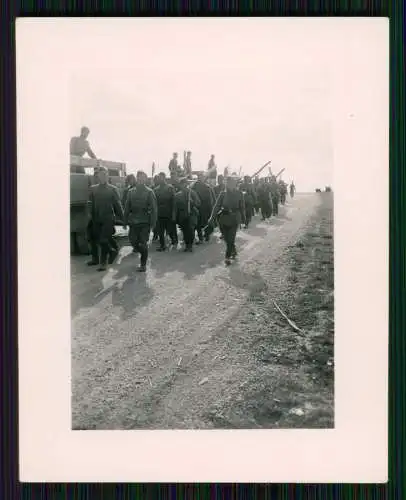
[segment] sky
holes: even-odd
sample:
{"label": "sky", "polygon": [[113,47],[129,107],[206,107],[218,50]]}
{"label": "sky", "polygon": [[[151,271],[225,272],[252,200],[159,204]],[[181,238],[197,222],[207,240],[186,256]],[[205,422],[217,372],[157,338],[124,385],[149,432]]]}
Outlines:
{"label": "sky", "polygon": [[[252,174],[270,159],[273,172],[286,168],[282,178],[288,182],[294,180],[299,191],[310,191],[333,183],[333,159],[331,66],[333,62],[323,41],[326,25],[318,30],[305,23],[270,25],[263,19],[222,20],[186,19],[149,20],[138,24],[138,29],[125,29],[110,38],[100,70],[87,70],[86,66],[72,76],[70,83],[70,135],[78,135],[82,124],[90,128],[89,142],[96,155],[102,159],[127,163],[127,172],[141,169],[150,174],[153,160],[159,171],[166,171],[173,152],[177,151],[182,159],[184,150],[192,150],[192,169],[206,169],[210,154],[215,154],[220,174],[226,165],[237,172],[241,166],[244,174]],[[95,35],[86,48],[89,58],[100,49]]]}

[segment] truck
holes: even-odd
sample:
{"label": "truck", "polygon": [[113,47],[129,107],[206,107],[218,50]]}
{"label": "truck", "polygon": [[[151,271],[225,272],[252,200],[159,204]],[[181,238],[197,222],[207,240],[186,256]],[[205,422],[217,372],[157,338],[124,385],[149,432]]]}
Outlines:
{"label": "truck", "polygon": [[109,182],[117,187],[122,198],[125,189],[126,169],[126,163],[87,158],[70,155],[70,251],[71,255],[78,255],[89,254],[89,247],[87,235],[87,230],[90,217],[89,195],[90,187],[97,183],[95,175],[95,168],[102,166],[107,169],[109,177]]}

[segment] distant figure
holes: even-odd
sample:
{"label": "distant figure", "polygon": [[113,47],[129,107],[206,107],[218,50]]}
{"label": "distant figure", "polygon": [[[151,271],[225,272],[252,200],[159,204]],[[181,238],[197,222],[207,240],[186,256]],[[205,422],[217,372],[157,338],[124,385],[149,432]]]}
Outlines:
{"label": "distant figure", "polygon": [[285,182],[281,179],[278,183],[280,197],[280,201],[282,205],[285,205],[287,193],[287,186]]}
{"label": "distant figure", "polygon": [[83,157],[87,153],[90,158],[96,159],[96,156],[92,150],[87,139],[89,135],[90,131],[87,127],[82,127],[81,132],[79,137],[72,137],[70,143],[70,154],[76,156]]}
{"label": "distant figure", "polygon": [[184,173],[189,179],[192,174],[191,154],[191,151],[187,151],[186,156],[184,162]]}
{"label": "distant figure", "polygon": [[181,168],[179,164],[178,163],[178,153],[174,152],[173,155],[172,159],[170,160],[168,168],[170,173],[171,177],[176,177],[180,175],[181,173]]}
{"label": "distant figure", "polygon": [[276,178],[276,176],[272,175],[270,179],[269,185],[270,187],[270,192],[272,207],[272,213],[273,217],[278,215],[279,204],[281,197],[280,188]]}
{"label": "distant figure", "polygon": [[216,183],[217,175],[217,167],[215,161],[215,156],[216,155],[212,154],[208,163],[207,179],[207,183],[211,186],[214,187]]}
{"label": "distant figure", "polygon": [[295,186],[293,182],[293,180],[290,185],[290,197],[293,198],[296,190]]}

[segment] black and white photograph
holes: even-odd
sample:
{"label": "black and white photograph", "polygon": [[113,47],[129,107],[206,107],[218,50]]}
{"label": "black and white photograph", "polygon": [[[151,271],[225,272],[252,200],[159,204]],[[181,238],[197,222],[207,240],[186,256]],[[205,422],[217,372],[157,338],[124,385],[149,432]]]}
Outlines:
{"label": "black and white photograph", "polygon": [[195,429],[334,428],[334,204],[330,61],[318,55],[312,44],[288,55],[266,40],[266,31],[260,28],[248,40],[254,51],[252,60],[227,61],[227,53],[236,41],[226,38],[226,48],[214,59],[205,52],[204,40],[174,46],[172,64],[154,68],[142,67],[132,74],[72,75],[69,97],[70,127],[70,206],[72,350],[72,429]]}
{"label": "black and white photograph", "polygon": [[[388,99],[388,26],[378,20],[241,18],[77,19],[21,23],[17,45],[19,140],[19,351],[21,410],[20,439],[26,476],[62,480],[113,481],[166,480],[233,481],[243,481],[310,482],[368,480],[383,476],[383,454],[386,449],[387,304],[383,299],[387,290]],[[40,239],[32,233],[39,217],[44,223]],[[377,443],[366,459],[365,447],[373,435]],[[34,182],[37,203],[30,199]]]}

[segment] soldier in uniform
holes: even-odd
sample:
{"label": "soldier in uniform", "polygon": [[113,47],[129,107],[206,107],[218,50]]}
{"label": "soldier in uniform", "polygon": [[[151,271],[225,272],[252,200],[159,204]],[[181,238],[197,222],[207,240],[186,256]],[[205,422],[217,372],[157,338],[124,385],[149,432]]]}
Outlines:
{"label": "soldier in uniform", "polygon": [[287,187],[284,181],[281,179],[278,184],[279,187],[280,201],[282,205],[285,205],[287,192]]}
{"label": "soldier in uniform", "polygon": [[[70,155],[82,157],[87,153],[88,156],[93,159],[96,159],[96,156],[92,150],[89,143],[87,139],[89,135],[90,131],[88,127],[82,127],[81,129],[80,136],[76,136],[71,138],[70,143]],[[85,173],[84,167],[78,166],[75,167],[71,167],[71,171],[78,173]]]}
{"label": "soldier in uniform", "polygon": [[90,211],[91,219],[89,227],[89,234],[90,238],[92,259],[87,265],[99,265],[98,271],[102,271],[106,270],[107,264],[112,264],[117,256],[118,252],[117,244],[114,239],[116,218],[123,220],[123,210],[118,189],[114,186],[108,183],[107,169],[103,167],[99,167],[97,175],[99,183],[90,187]]}
{"label": "soldier in uniform", "polygon": [[166,251],[165,236],[167,233],[171,239],[171,241],[173,246],[177,246],[178,242],[175,219],[175,191],[174,187],[166,182],[166,176],[164,172],[161,172],[158,177],[158,184],[154,191],[157,202],[158,217],[157,220],[157,228],[160,246],[156,249],[159,251]]}
{"label": "soldier in uniform", "polygon": [[247,229],[252,219],[255,204],[256,200],[255,192],[252,184],[250,176],[244,176],[244,180],[239,187],[240,191],[244,194],[245,208],[246,211],[245,216],[245,228]]}
{"label": "soldier in uniform", "polygon": [[186,177],[191,178],[192,172],[191,155],[191,151],[187,151],[186,156],[184,162],[184,173]]}
{"label": "soldier in uniform", "polygon": [[179,190],[175,196],[175,219],[182,232],[185,245],[184,252],[192,252],[193,248],[194,236],[199,214],[200,200],[195,191],[188,186],[188,181],[186,177],[179,179]]}
{"label": "soldier in uniform", "polygon": [[[197,179],[192,188],[196,193],[200,200],[199,215],[196,230],[197,230],[198,240],[195,244],[200,244],[204,241],[209,241],[212,228],[207,226],[215,201],[215,195],[213,189],[205,181],[205,177],[203,172],[200,172]],[[204,230],[204,236],[203,233],[203,228]]]}
{"label": "soldier in uniform", "polygon": [[176,153],[173,153],[173,156],[169,163],[168,169],[169,169],[170,174],[175,176],[178,175],[179,166],[178,163],[178,153],[174,152]]}
{"label": "soldier in uniform", "polygon": [[237,258],[237,252],[235,244],[236,234],[239,226],[241,222],[245,223],[245,207],[242,193],[237,188],[237,177],[227,177],[226,182],[226,187],[225,191],[221,192],[217,199],[208,223],[211,224],[217,216],[221,225],[226,246],[225,261],[226,265],[231,265],[231,259]]}
{"label": "soldier in uniform", "polygon": [[129,191],[124,213],[124,227],[129,226],[129,240],[134,249],[139,252],[141,257],[138,271],[145,272],[148,258],[148,243],[151,229],[156,226],[157,216],[157,205],[155,195],[152,189],[146,186],[147,177],[144,172],[139,171],[136,178],[137,184],[135,188]]}
{"label": "soldier in uniform", "polygon": [[223,175],[219,175],[217,179],[217,184],[214,188],[214,192],[216,197],[216,200],[219,195],[225,188],[224,176]]}
{"label": "soldier in uniform", "polygon": [[134,175],[135,174],[128,174],[125,181],[125,189],[123,193],[122,199],[122,203],[123,207],[125,207],[126,201],[128,194],[129,190],[136,186],[136,179]]}
{"label": "soldier in uniform", "polygon": [[270,192],[272,203],[272,214],[273,216],[277,216],[278,214],[280,198],[280,188],[278,184],[275,176],[271,176],[270,183]]}
{"label": "soldier in uniform", "polygon": [[90,158],[96,159],[96,156],[92,150],[87,139],[89,135],[90,131],[88,127],[82,127],[81,130],[80,136],[72,137],[70,143],[70,154],[76,156],[83,157],[87,153]]}
{"label": "soldier in uniform", "polygon": [[208,184],[213,187],[214,187],[216,183],[217,173],[217,167],[215,161],[215,156],[216,155],[212,154],[208,163],[207,180]]}
{"label": "soldier in uniform", "polygon": [[[223,175],[219,175],[217,179],[218,184],[214,187],[215,198],[217,199],[221,192],[225,190],[225,186],[224,177]],[[221,227],[219,223],[218,219],[214,222],[216,226],[217,225],[220,231],[220,239],[223,239],[223,236]]]}
{"label": "soldier in uniform", "polygon": [[255,177],[253,183],[253,187],[255,195],[255,205],[254,210],[256,215],[258,215],[260,211],[260,205],[258,193],[259,185],[259,178],[257,177]]}
{"label": "soldier in uniform", "polygon": [[296,190],[295,186],[293,182],[293,180],[290,185],[290,197],[293,198]]}
{"label": "soldier in uniform", "polygon": [[272,208],[270,196],[270,186],[268,182],[264,179],[260,179],[258,189],[258,198],[260,206],[261,214],[263,221],[267,219],[271,216],[272,212]]}

